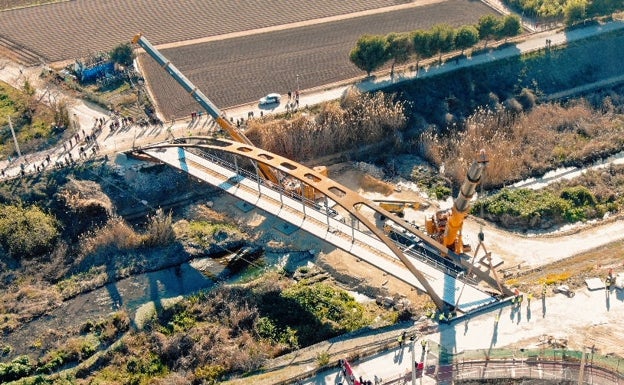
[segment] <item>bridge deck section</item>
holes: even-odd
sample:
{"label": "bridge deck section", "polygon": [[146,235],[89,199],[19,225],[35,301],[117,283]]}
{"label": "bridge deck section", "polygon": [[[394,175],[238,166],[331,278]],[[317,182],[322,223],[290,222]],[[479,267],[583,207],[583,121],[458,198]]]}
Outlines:
{"label": "bridge deck section", "polygon": [[[348,218],[341,220],[328,214],[326,210],[317,210],[311,201],[306,201],[300,196],[294,196],[274,185],[267,183],[256,175],[241,169],[234,163],[206,153],[195,153],[180,147],[148,149],[141,150],[146,154],[223,190],[238,198],[267,212],[343,250],[422,291],[426,290],[383,242],[375,237],[363,226],[359,226],[359,221]],[[463,312],[470,312],[497,301],[497,299],[466,280],[454,271],[417,249],[404,250],[408,248],[402,245],[400,247],[416,267],[426,276],[428,281],[439,296],[448,304],[457,306]]]}

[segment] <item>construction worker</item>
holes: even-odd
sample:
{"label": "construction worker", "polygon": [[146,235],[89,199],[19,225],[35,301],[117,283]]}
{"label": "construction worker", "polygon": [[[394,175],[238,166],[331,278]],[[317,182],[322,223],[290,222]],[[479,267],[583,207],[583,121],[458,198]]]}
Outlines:
{"label": "construction worker", "polygon": [[516,307],[519,303],[519,299],[520,293],[517,287],[516,289],[515,287],[514,292],[514,296],[511,300],[512,305],[513,304],[516,304]]}
{"label": "construction worker", "polygon": [[403,333],[397,337],[397,340],[399,344],[399,347],[402,347],[405,339],[406,333],[404,330]]}
{"label": "construction worker", "polygon": [[611,288],[611,286],[614,282],[612,274],[612,269],[610,269],[608,274],[605,280],[605,284],[606,290],[610,290]]}
{"label": "construction worker", "polygon": [[533,297],[533,295],[530,291],[527,296],[527,305],[530,306],[531,301]]}
{"label": "construction worker", "polygon": [[439,316],[438,319],[439,317],[439,322],[446,322],[446,318],[444,314],[444,312],[440,312]]}
{"label": "construction worker", "polygon": [[425,314],[426,318],[431,318],[432,314],[432,312],[431,308],[427,308]]}
{"label": "construction worker", "polygon": [[423,339],[421,341],[422,351],[424,352],[426,348],[427,342],[427,340]]}

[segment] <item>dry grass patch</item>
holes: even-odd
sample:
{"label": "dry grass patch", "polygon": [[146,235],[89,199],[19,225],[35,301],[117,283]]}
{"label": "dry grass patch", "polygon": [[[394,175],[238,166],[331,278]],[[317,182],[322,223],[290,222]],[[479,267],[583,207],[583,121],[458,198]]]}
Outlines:
{"label": "dry grass patch", "polygon": [[109,220],[107,224],[101,228],[93,231],[83,238],[81,248],[81,254],[84,256],[95,253],[97,251],[109,248],[113,248],[123,250],[133,249],[138,247],[141,243],[141,237],[120,217],[114,217]]}
{"label": "dry grass patch", "polygon": [[6,332],[10,332],[21,326],[28,321],[44,314],[51,309],[59,306],[62,301],[60,294],[54,287],[47,286],[40,284],[26,282],[21,284],[13,291],[6,293],[1,296],[0,311],[0,329]]}
{"label": "dry grass patch", "polygon": [[96,182],[85,180],[77,180],[73,178],[69,178],[67,182],[59,192],[58,195],[65,203],[69,207],[76,212],[88,215],[94,215],[102,211],[109,215],[113,214],[113,205],[110,199],[102,190],[100,185]]}
{"label": "dry grass patch", "polygon": [[425,157],[436,166],[444,165],[445,175],[458,185],[464,178],[466,170],[480,149],[486,149],[490,162],[486,171],[485,188],[498,187],[533,176],[538,176],[556,167],[586,164],[620,151],[624,146],[624,125],[619,117],[614,119],[613,114],[594,109],[581,99],[567,106],[551,103],[538,106],[528,112],[517,114],[505,109],[494,112],[484,109],[480,109],[467,119],[464,129],[441,134],[434,131],[428,131],[423,136]]}
{"label": "dry grass patch", "polygon": [[147,246],[151,247],[169,244],[174,238],[174,232],[172,226],[172,213],[165,213],[163,209],[158,209],[154,214],[149,216],[145,232],[142,234],[137,232],[132,228],[120,217],[113,217],[101,228],[94,230],[83,237],[81,244],[81,252],[82,256],[93,254],[100,251],[113,250],[130,250]]}
{"label": "dry grass patch", "polygon": [[539,278],[538,283],[549,285],[557,284],[565,282],[572,276],[571,272],[565,271],[566,272],[548,274],[540,279]]}
{"label": "dry grass patch", "polygon": [[406,126],[406,121],[403,103],[395,102],[394,97],[379,92],[372,94],[362,94],[352,88],[341,101],[323,103],[314,117],[300,113],[289,119],[276,120],[271,118],[252,120],[248,122],[247,136],[257,146],[298,161],[303,161],[355,148],[367,144],[378,143],[393,137]]}

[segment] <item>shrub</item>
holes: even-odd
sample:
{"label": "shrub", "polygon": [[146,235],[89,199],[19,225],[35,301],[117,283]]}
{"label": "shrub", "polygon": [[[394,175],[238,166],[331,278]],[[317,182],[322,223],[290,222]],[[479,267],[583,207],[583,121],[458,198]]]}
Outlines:
{"label": "shrub", "polygon": [[11,345],[5,344],[0,347],[0,355],[4,356],[9,354],[13,349]]}
{"label": "shrub", "polygon": [[294,300],[301,306],[303,310],[315,315],[316,318],[323,323],[330,323],[336,331],[342,332],[356,330],[366,325],[367,322],[362,305],[358,304],[347,292],[333,288],[325,284],[319,283],[312,285],[298,284],[284,291],[283,296]]}
{"label": "shrub", "polygon": [[172,215],[171,211],[167,214],[160,208],[158,208],[154,215],[149,216],[147,230],[143,238],[143,243],[148,246],[168,245],[174,238],[174,234],[172,226]]}
{"label": "shrub", "polygon": [[[551,220],[558,217],[563,217],[570,207],[570,203],[547,191],[537,191],[529,189],[511,189],[505,188],[495,195],[478,202],[472,207],[472,213],[476,215],[483,209],[485,216],[498,222],[505,217],[517,218],[520,221],[515,223],[528,227],[531,220],[532,225],[539,225],[545,220]],[[536,222],[535,218],[541,219]]]}
{"label": "shrub", "polygon": [[596,199],[592,193],[587,187],[583,186],[576,186],[572,187],[566,188],[561,191],[560,197],[571,202],[575,206],[580,207],[591,206],[595,206],[597,202]]}
{"label": "shrub", "polygon": [[194,373],[195,377],[199,380],[203,380],[202,384],[203,383],[210,385],[217,384],[219,379],[226,373],[226,369],[221,365],[212,365],[208,364],[197,368]]}
{"label": "shrub", "polygon": [[517,100],[522,106],[525,111],[528,111],[532,109],[536,104],[537,98],[534,93],[530,89],[526,88],[523,88],[520,93],[516,98]]}
{"label": "shrub", "polygon": [[330,360],[330,355],[327,351],[323,352],[317,353],[316,359],[318,367],[323,367],[328,365]]}
{"label": "shrub", "polygon": [[278,330],[275,324],[272,322],[270,318],[266,317],[261,317],[257,319],[255,328],[259,337],[266,339],[274,343],[278,342]]}
{"label": "shrub", "polygon": [[26,208],[20,205],[0,205],[0,246],[4,247],[9,254],[15,258],[33,257],[52,250],[55,241],[59,234],[57,221],[53,216],[44,212],[38,206],[31,206]]}
{"label": "shrub", "polygon": [[129,43],[121,43],[112,49],[109,54],[111,59],[116,63],[120,64],[124,66],[131,66],[135,55],[134,54],[132,47]]}
{"label": "shrub", "polygon": [[10,363],[0,363],[0,382],[6,382],[15,380],[31,375],[34,369],[29,357],[25,355],[14,358]]}
{"label": "shrub", "polygon": [[441,200],[447,199],[451,194],[452,192],[451,188],[448,187],[443,185],[435,185],[431,190],[436,199]]}

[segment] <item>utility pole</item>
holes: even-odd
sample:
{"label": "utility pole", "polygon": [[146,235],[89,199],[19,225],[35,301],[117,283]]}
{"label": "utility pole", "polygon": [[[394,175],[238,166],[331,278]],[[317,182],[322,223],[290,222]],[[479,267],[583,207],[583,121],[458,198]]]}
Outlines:
{"label": "utility pole", "polygon": [[73,116],[73,124],[75,132],[78,133],[79,129],[80,129],[80,125],[78,117],[76,113],[74,113]]}
{"label": "utility pole", "polygon": [[296,74],[296,90],[299,91],[299,74]]}
{"label": "utility pole", "polygon": [[410,337],[411,345],[411,360],[412,376],[411,374],[412,381],[412,385],[416,385],[416,371],[415,350],[415,343],[416,339],[414,335]]}
{"label": "utility pole", "polygon": [[18,153],[18,157],[21,157],[21,153],[16,136],[14,130],[11,120],[11,116],[7,116],[9,125],[12,135],[17,153]]}

